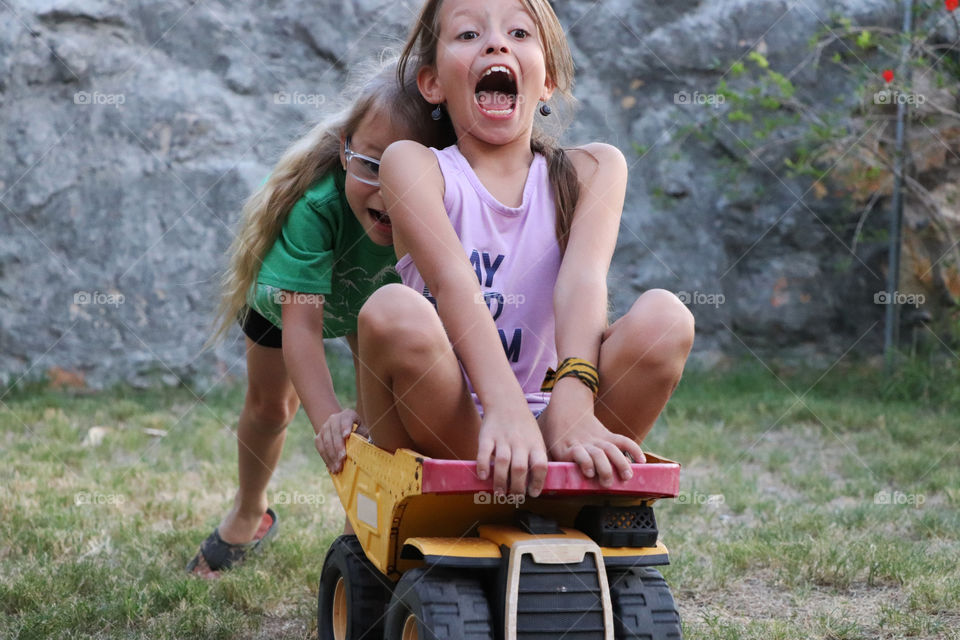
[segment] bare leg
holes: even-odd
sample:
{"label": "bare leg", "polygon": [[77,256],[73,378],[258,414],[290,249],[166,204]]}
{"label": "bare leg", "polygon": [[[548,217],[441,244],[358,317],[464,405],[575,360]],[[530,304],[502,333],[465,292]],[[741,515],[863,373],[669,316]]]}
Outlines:
{"label": "bare leg", "polygon": [[237,432],[238,448],[239,487],[235,496],[234,505],[219,526],[221,538],[230,543],[245,543],[253,539],[268,505],[266,489],[282,452],[287,426],[292,420],[299,406],[299,399],[286,371],[281,349],[264,347],[253,343],[248,337],[247,342],[248,388],[243,409],[239,418]]}
{"label": "bare leg", "polygon": [[[299,399],[286,371],[281,349],[259,346],[247,337],[246,346],[248,377],[248,387],[244,405],[239,418],[237,431],[239,487],[234,499],[234,505],[219,525],[219,533],[225,542],[236,544],[250,542],[256,534],[268,505],[266,488],[281,454],[287,427],[299,407]],[[195,573],[208,578],[218,575],[211,571],[201,553]]]}
{"label": "bare leg", "polygon": [[673,293],[661,289],[654,289],[641,294],[628,313],[612,324],[604,333],[599,359],[600,389],[595,407],[595,416],[610,430],[642,442],[662,411],[679,381],[694,340],[694,317]]}
{"label": "bare leg", "polygon": [[363,398],[362,417],[375,443],[388,450],[408,447],[434,457],[468,459],[476,456],[481,420],[469,392],[458,361],[436,311],[422,295],[403,285],[386,285],[374,293],[361,309],[359,317],[359,379]]}

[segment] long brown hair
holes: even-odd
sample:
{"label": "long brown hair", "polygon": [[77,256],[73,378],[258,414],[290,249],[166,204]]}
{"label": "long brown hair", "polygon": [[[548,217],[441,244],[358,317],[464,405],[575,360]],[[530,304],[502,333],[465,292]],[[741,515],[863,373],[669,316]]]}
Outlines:
{"label": "long brown hair", "polygon": [[388,61],[360,85],[355,97],[347,108],[313,127],[308,133],[297,140],[284,152],[266,181],[245,202],[238,230],[229,250],[229,263],[222,277],[221,296],[216,315],[213,334],[207,345],[211,345],[223,337],[246,306],[248,293],[255,283],[263,260],[277,239],[291,209],[310,187],[340,164],[341,138],[352,135],[371,109],[378,109],[389,115],[394,124],[410,132],[414,139],[426,145],[443,148],[456,141],[449,122],[434,122],[429,115],[432,108],[419,93],[414,74],[397,73],[397,61]]}
{"label": "long brown hair", "polygon": [[[546,157],[557,207],[556,226],[555,231],[561,250],[565,249],[574,213],[580,194],[580,185],[576,170],[564,149],[558,145],[555,137],[549,134],[540,125],[535,124],[531,142],[531,150]],[[547,75],[554,84],[564,102],[572,107],[575,101],[572,94],[574,67],[572,56],[562,27],[548,0],[519,0],[536,23],[543,48]],[[440,32],[439,16],[443,0],[427,0],[411,30],[397,66],[398,77],[406,77],[410,71],[417,72],[422,66],[435,66]]]}

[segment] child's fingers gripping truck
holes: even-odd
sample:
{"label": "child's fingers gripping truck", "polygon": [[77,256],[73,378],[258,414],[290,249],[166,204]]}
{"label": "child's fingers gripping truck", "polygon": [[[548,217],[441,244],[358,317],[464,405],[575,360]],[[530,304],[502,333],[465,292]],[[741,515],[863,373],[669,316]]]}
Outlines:
{"label": "child's fingers gripping truck", "polygon": [[323,640],[448,640],[572,640],[681,639],[680,617],[668,586],[655,566],[668,564],[668,550],[659,540],[651,504],[660,498],[677,497],[679,486],[679,464],[647,454],[647,464],[633,464],[633,478],[603,489],[595,479],[586,479],[573,462],[550,462],[544,489],[538,498],[492,494],[492,480],[478,481],[475,462],[426,458],[405,448],[390,454],[355,434],[349,436],[343,471],[332,478],[356,535],[337,537],[327,554],[321,576],[318,603],[318,639]]}

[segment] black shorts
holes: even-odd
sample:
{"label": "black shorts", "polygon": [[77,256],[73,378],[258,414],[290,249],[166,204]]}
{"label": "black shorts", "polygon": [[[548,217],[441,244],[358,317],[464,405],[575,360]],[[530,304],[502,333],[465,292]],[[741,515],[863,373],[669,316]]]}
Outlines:
{"label": "black shorts", "polygon": [[245,307],[240,313],[239,321],[243,333],[255,343],[261,346],[271,348],[282,348],[282,330],[276,326],[263,316],[251,308]]}

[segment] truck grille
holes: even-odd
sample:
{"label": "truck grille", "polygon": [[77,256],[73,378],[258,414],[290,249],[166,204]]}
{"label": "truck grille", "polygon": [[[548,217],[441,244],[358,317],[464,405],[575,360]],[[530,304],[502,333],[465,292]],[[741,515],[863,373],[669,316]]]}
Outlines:
{"label": "truck grille", "polygon": [[604,637],[604,620],[601,590],[594,554],[586,554],[580,563],[560,564],[537,564],[529,554],[522,555],[517,602],[517,640],[557,640],[561,637],[565,640],[594,640]]}

